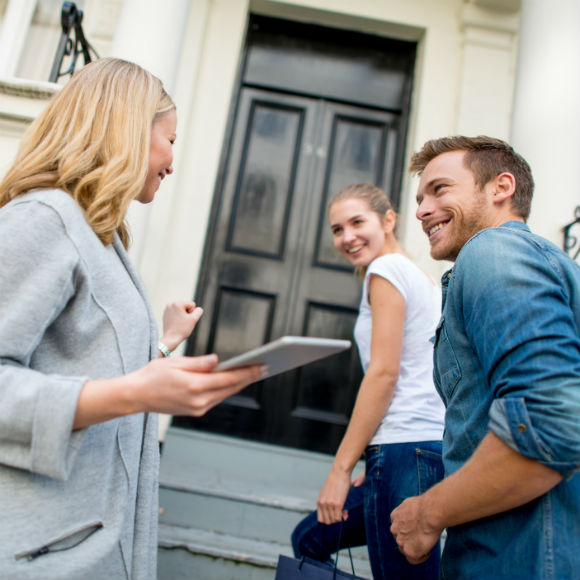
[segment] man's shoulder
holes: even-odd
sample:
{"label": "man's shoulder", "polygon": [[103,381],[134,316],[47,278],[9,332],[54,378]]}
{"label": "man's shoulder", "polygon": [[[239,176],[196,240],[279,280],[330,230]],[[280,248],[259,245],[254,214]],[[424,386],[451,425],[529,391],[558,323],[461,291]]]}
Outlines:
{"label": "man's shoulder", "polygon": [[470,238],[461,249],[455,262],[454,272],[474,269],[480,272],[489,268],[494,268],[499,259],[503,261],[513,259],[514,255],[521,252],[520,243],[526,244],[519,230],[513,230],[504,226],[482,229]]}
{"label": "man's shoulder", "polygon": [[496,227],[482,229],[469,239],[458,254],[457,262],[476,257],[483,258],[487,256],[493,256],[494,260],[500,257],[508,259],[510,256],[514,257],[523,252],[527,253],[536,251],[543,252],[549,251],[564,254],[561,250],[550,241],[532,232],[525,223],[517,221],[511,221]]}
{"label": "man's shoulder", "polygon": [[504,277],[510,277],[514,268],[520,271],[550,271],[558,273],[565,272],[580,272],[580,267],[561,249],[545,238],[532,232],[527,225],[522,222],[509,222],[498,227],[484,229],[473,236],[464,246],[458,256],[454,269],[456,274],[462,273],[468,276],[493,276],[498,280]]}

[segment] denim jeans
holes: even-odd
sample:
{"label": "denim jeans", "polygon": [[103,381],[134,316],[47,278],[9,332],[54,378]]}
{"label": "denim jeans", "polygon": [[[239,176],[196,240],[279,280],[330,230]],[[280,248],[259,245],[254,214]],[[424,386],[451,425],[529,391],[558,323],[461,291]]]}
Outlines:
{"label": "denim jeans", "polygon": [[439,543],[432,549],[430,557],[425,563],[418,565],[411,565],[401,553],[390,531],[390,513],[407,497],[419,495],[443,478],[443,468],[441,454],[441,441],[390,444],[369,446],[366,451],[365,502],[365,524],[371,569],[375,580],[436,580],[439,576],[440,549]]}
{"label": "denim jeans", "polygon": [[[408,497],[420,494],[442,479],[443,473],[440,441],[375,445],[366,448],[366,474],[364,486],[350,489],[344,508],[349,511],[349,517],[342,525],[340,548],[361,546],[367,543],[374,580],[437,580],[439,573],[440,552],[439,543],[434,547],[428,560],[420,565],[410,565],[400,551],[390,531],[390,512]],[[298,524],[291,536],[295,557],[307,556],[320,561],[328,561],[337,548],[341,524],[325,525],[318,523],[316,512],[312,512]],[[346,568],[339,560],[339,567]]]}
{"label": "denim jeans", "polygon": [[[364,522],[364,486],[351,488],[347,497],[344,507],[348,512],[348,518],[343,522],[330,525],[320,524],[317,519],[317,512],[313,511],[300,522],[293,531],[291,539],[295,557],[299,558],[305,556],[323,562],[328,562],[336,551],[342,548],[363,546],[367,544]],[[348,570],[348,566],[344,566],[339,559],[339,567]]]}

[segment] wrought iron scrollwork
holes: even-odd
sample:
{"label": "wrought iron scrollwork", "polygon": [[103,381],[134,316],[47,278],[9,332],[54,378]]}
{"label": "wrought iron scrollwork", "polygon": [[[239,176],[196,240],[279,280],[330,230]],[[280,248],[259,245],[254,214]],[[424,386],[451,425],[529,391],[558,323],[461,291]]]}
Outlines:
{"label": "wrought iron scrollwork", "polygon": [[[78,56],[82,53],[85,65],[92,61],[92,55],[99,59],[99,56],[94,49],[86,39],[82,27],[83,11],[78,9],[74,2],[63,2],[61,13],[61,24],[62,30],[49,79],[52,82],[57,82],[60,77],[74,74]],[[66,55],[71,57],[70,65],[66,70],[62,71],[62,64]],[[70,37],[74,29],[74,40]]]}
{"label": "wrought iron scrollwork", "polygon": [[580,254],[580,206],[577,206],[574,212],[575,220],[563,227],[564,238],[563,249],[569,254],[572,259],[576,260]]}

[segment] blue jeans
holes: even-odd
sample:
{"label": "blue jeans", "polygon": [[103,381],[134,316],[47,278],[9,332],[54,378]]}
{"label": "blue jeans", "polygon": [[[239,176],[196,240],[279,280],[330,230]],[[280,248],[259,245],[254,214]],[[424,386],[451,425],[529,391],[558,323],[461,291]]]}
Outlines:
{"label": "blue jeans", "polygon": [[369,446],[366,450],[365,503],[365,525],[370,562],[374,580],[436,580],[439,576],[440,550],[439,542],[432,550],[430,557],[425,563],[418,565],[411,565],[401,553],[390,531],[390,514],[405,498],[421,494],[443,478],[443,469],[441,453],[441,441],[390,444]]}
{"label": "blue jeans", "polygon": [[[361,546],[367,543],[374,580],[436,580],[439,576],[440,548],[438,544],[434,547],[428,560],[421,565],[411,565],[401,553],[390,531],[390,512],[408,497],[419,495],[443,478],[443,469],[441,455],[441,441],[390,444],[369,446],[366,450],[366,474],[364,486],[351,489],[344,504],[350,515],[343,524],[340,548]],[[328,561],[333,553],[337,551],[340,523],[328,526],[318,523],[315,511],[297,525],[292,535],[292,544],[296,557],[306,556],[321,561]],[[339,562],[339,567],[346,568]]]}
{"label": "blue jeans", "polygon": [[[343,522],[330,525],[320,524],[317,519],[317,511],[312,512],[299,523],[294,530],[291,538],[295,557],[299,558],[305,556],[319,561],[326,562],[330,561],[332,554],[342,548],[363,546],[367,544],[364,522],[364,486],[359,487],[351,487],[343,509],[348,510],[348,518]],[[339,567],[348,571],[348,567],[339,561]]]}

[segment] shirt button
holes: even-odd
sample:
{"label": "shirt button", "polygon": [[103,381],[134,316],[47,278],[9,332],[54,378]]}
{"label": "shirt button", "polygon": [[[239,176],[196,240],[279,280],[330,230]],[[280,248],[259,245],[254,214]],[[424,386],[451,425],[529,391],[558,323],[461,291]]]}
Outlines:
{"label": "shirt button", "polygon": [[522,423],[518,424],[517,429],[520,433],[522,433],[526,432],[527,428],[525,424],[520,424]]}

